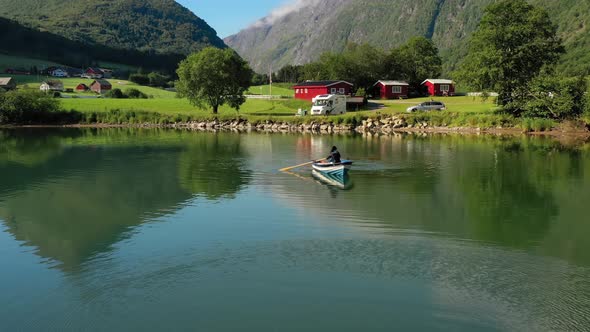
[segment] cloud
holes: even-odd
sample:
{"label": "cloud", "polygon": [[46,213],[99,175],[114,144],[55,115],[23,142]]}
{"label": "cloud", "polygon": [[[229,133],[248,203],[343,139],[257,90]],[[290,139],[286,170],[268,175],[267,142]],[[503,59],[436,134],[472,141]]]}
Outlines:
{"label": "cloud", "polygon": [[324,0],[295,0],[281,6],[275,9],[267,16],[259,20],[252,25],[252,27],[261,27],[268,26],[272,25],[284,17],[290,14],[301,10],[306,7],[313,6]]}

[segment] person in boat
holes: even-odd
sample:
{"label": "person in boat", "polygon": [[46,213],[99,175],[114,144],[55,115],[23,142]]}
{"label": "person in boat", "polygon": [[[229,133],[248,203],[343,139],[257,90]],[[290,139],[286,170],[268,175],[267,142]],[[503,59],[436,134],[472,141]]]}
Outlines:
{"label": "person in boat", "polygon": [[333,163],[337,164],[341,163],[341,155],[338,150],[336,146],[333,146],[331,150],[330,154],[327,158],[327,161]]}

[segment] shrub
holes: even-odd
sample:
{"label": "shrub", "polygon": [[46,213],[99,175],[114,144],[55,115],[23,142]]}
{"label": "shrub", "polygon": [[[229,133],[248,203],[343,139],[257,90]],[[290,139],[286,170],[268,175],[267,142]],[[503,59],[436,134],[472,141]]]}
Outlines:
{"label": "shrub", "polygon": [[137,89],[133,88],[127,88],[124,93],[128,98],[135,99],[147,99],[148,97],[146,94]]}
{"label": "shrub", "polygon": [[105,97],[110,98],[118,99],[122,99],[128,97],[118,88],[116,88],[109,91],[105,94]]}
{"label": "shrub", "polygon": [[129,79],[130,81],[140,85],[148,85],[150,82],[149,76],[144,74],[138,73],[133,74],[129,75]]}
{"label": "shrub", "polygon": [[586,88],[586,83],[585,79],[580,77],[570,78],[555,76],[543,75],[533,80],[527,88],[528,92],[521,94],[520,98],[513,102],[509,107],[521,109],[523,117],[539,117],[557,119],[563,119],[576,117],[580,115],[584,112],[584,95]]}
{"label": "shrub", "polygon": [[52,113],[60,111],[59,101],[40,92],[28,90],[17,90],[3,93],[0,93],[0,124],[19,124],[38,123],[52,117]]}

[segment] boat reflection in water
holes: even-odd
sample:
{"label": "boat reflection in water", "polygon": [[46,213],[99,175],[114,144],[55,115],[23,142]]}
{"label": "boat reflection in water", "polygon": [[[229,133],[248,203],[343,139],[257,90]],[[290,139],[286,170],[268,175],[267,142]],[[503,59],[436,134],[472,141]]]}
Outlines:
{"label": "boat reflection in water", "polygon": [[344,190],[348,190],[352,188],[353,184],[348,173],[341,175],[336,175],[313,170],[312,173],[313,177],[319,182],[330,187],[336,188]]}

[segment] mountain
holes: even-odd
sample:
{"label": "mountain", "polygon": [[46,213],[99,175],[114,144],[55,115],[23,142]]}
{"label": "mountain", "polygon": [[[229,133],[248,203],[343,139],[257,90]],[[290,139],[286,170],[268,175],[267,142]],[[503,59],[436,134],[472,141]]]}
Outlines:
{"label": "mountain", "polygon": [[173,0],[10,0],[0,0],[0,16],[11,19],[28,27],[51,33],[78,42],[87,44],[104,45],[114,48],[135,50],[163,54],[187,54],[207,46],[226,47],[224,43],[209,25],[190,11]]}
{"label": "mountain", "polygon": [[[173,73],[183,56],[178,54],[161,54],[130,49],[120,49],[102,45],[74,41],[61,36],[31,28],[26,27],[14,21],[0,17],[0,69],[12,68],[17,67],[34,72],[33,67],[37,67],[37,63],[45,61],[58,64],[81,68],[98,65],[100,63],[104,63],[124,65],[126,69],[113,67],[117,69],[117,74],[121,74],[130,67],[141,67],[156,70],[167,73]],[[13,56],[8,59],[2,55]],[[39,69],[43,69],[45,65],[41,65]]]}
{"label": "mountain", "polygon": [[[469,36],[476,29],[485,9],[493,0],[299,0],[288,6],[279,9],[235,35],[226,38],[225,42],[251,63],[252,68],[260,72],[267,72],[270,66],[277,69],[288,64],[304,64],[317,59],[320,54],[327,51],[337,52],[342,51],[348,42],[362,43],[366,42],[384,49],[389,49],[403,43],[413,36],[425,36],[432,39],[439,48],[445,64],[446,73],[453,69],[466,52]],[[555,23],[559,24],[559,31],[569,52],[564,58],[561,66],[567,71],[578,71],[590,62],[590,1],[566,0],[531,0],[531,3],[542,6],[547,9]]]}

